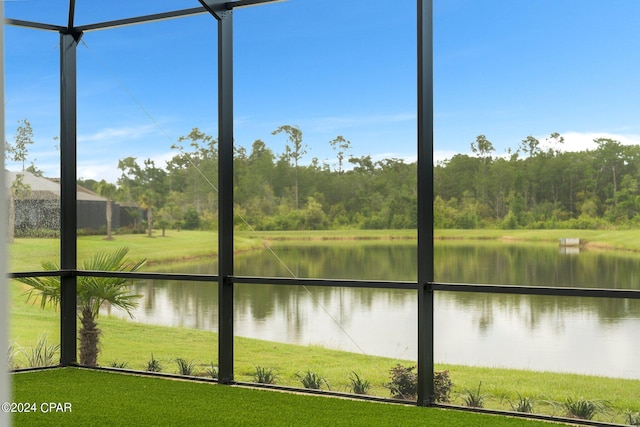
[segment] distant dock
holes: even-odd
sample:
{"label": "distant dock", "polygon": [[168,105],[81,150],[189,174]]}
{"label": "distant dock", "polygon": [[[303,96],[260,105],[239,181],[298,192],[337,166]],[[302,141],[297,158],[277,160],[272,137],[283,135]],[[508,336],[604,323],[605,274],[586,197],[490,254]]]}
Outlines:
{"label": "distant dock", "polygon": [[561,238],[560,240],[559,238],[559,243],[560,247],[579,247],[581,242],[580,243],[580,238]]}

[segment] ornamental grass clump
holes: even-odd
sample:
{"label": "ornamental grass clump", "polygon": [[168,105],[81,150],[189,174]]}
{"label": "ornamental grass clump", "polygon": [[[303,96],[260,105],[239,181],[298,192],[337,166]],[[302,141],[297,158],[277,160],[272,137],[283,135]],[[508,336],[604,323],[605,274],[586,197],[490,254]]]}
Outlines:
{"label": "ornamental grass clump", "polygon": [[371,385],[369,381],[361,379],[358,374],[354,371],[352,371],[349,376],[350,385],[351,391],[355,394],[366,395],[370,389]]}
{"label": "ornamental grass clump", "polygon": [[611,405],[609,402],[601,400],[587,400],[589,399],[580,398],[575,400],[568,397],[562,405],[568,417],[589,420],[593,419],[595,415],[607,412]]}
{"label": "ornamental grass clump", "polygon": [[218,370],[214,363],[212,362],[211,362],[209,367],[206,370],[207,376],[212,377],[210,378],[218,380]]}
{"label": "ornamental grass clump", "polygon": [[19,367],[18,366],[15,361],[15,358],[18,352],[16,344],[12,342],[8,344],[6,357],[7,359],[7,366],[9,370],[17,369]]}
{"label": "ornamental grass clump", "polygon": [[126,362],[121,362],[116,360],[112,360],[114,361],[109,362],[108,366],[114,368],[125,369],[128,367],[128,363]]}
{"label": "ornamental grass clump", "polygon": [[161,364],[158,360],[154,358],[153,353],[151,353],[151,359],[147,362],[146,371],[149,372],[161,372],[162,368]]}
{"label": "ornamental grass clump", "polygon": [[517,393],[518,398],[514,402],[508,401],[511,407],[514,412],[529,413],[533,413],[533,399],[527,396],[523,396]]}
{"label": "ornamental grass clump", "polygon": [[484,408],[484,402],[486,395],[481,393],[481,384],[482,384],[481,380],[477,389],[478,390],[472,389],[467,389],[462,392],[462,400],[465,406],[476,408]]}
{"label": "ornamental grass clump", "polygon": [[268,368],[256,366],[254,376],[254,382],[264,384],[275,384],[277,376],[276,372],[272,368]]}
{"label": "ornamental grass clump", "polygon": [[636,412],[635,413],[630,411],[631,410],[626,410],[625,413],[625,417],[626,421],[629,425],[636,426],[640,426],[640,413]]}
{"label": "ornamental grass clump", "polygon": [[22,349],[22,352],[27,361],[27,367],[43,367],[56,365],[55,356],[60,347],[59,344],[49,344],[47,336],[41,335],[38,339],[35,347],[27,349]]}
{"label": "ornamental grass clump", "polygon": [[326,378],[321,376],[310,370],[307,370],[305,374],[297,373],[296,372],[296,376],[301,382],[305,388],[318,390],[321,389],[322,385],[326,385],[327,389],[331,389],[330,388],[329,384]]}
{"label": "ornamental grass clump", "polygon": [[177,358],[175,361],[178,367],[178,374],[187,376],[191,376],[194,375],[195,366],[196,366],[195,362],[186,360],[181,358]]}

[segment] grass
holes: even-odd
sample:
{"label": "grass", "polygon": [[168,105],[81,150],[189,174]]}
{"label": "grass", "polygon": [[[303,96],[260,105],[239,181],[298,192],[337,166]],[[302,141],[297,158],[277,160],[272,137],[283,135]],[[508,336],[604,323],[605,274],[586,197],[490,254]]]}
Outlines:
{"label": "grass", "polygon": [[234,426],[238,425],[275,426],[299,425],[303,419],[306,426],[372,426],[423,425],[515,427],[520,426],[549,426],[547,423],[505,417],[402,405],[394,405],[315,396],[310,396],[251,389],[137,376],[70,368],[13,374],[14,401],[34,402],[39,410],[43,402],[71,403],[71,412],[49,413],[42,412],[13,414],[15,426],[138,425],[199,425]]}
{"label": "grass", "polygon": [[[116,235],[114,240],[108,241],[102,236],[83,236],[78,238],[78,259],[85,259],[98,252],[126,246],[130,248],[130,258],[148,258],[147,270],[156,265],[166,262],[184,261],[217,256],[217,233],[205,231],[168,231],[166,238],[158,236],[150,238],[143,234]],[[557,242],[559,238],[574,237],[580,238],[589,248],[595,248],[640,252],[640,230],[435,230],[435,239],[460,240],[483,240],[537,242]],[[296,241],[296,244],[313,244],[319,241],[331,241],[336,244],[347,243],[353,240],[363,241],[383,241],[387,245],[391,240],[400,242],[416,238],[416,230],[321,230],[319,231],[261,231],[257,232],[239,231],[235,233],[235,251],[240,252],[263,249],[263,242],[277,242]],[[22,238],[9,245],[10,262],[9,271],[28,271],[39,270],[41,261],[59,261],[59,239],[26,239]]]}
{"label": "grass", "polygon": [[[83,236],[78,238],[78,260],[86,259],[98,252],[110,251],[125,246],[129,248],[129,257],[133,259],[148,259],[146,270],[155,265],[165,262],[212,257],[217,256],[218,243],[217,238],[217,233],[202,231],[185,231],[170,231],[165,238],[159,236],[150,238],[143,234],[116,235],[114,240],[108,241],[102,236]],[[41,261],[59,261],[59,239],[15,239],[15,242],[9,245],[10,262],[9,271],[27,271],[40,270]],[[263,244],[256,238],[237,236],[235,240],[235,246],[238,251],[244,251],[261,248]]]}
{"label": "grass", "polygon": [[[640,381],[582,375],[454,365],[436,364],[436,370],[448,370],[453,383],[452,404],[463,405],[459,392],[466,389],[476,389],[481,380],[485,407],[512,411],[509,402],[517,401],[517,396],[540,396],[535,412],[565,416],[561,406],[543,405],[542,401],[564,402],[569,396],[581,396],[593,400],[607,400],[618,412],[616,420],[623,422],[625,409],[635,413],[640,412]],[[391,393],[382,385],[389,381],[389,370],[398,363],[409,365],[416,362],[350,353],[313,346],[301,346],[237,337],[235,341],[235,380],[253,382],[257,363],[278,372],[277,384],[303,388],[295,373],[309,371],[321,373],[331,385],[332,390],[350,392],[352,383],[348,375],[353,371],[370,382],[369,395],[389,397]],[[152,352],[154,359],[164,367],[163,372],[175,373],[175,357],[180,356],[194,362],[194,374],[211,378],[211,370],[217,366],[217,334],[208,331],[143,324],[107,317],[99,320],[103,329],[102,350],[98,360],[100,364],[107,365],[114,360],[127,363],[129,369],[145,371]],[[40,317],[32,318],[28,311],[41,315],[42,311],[37,307],[28,307],[11,323],[25,330],[21,339],[37,341]],[[50,337],[56,336],[57,322],[46,322],[47,332]],[[15,361],[24,365],[18,354]],[[33,329],[27,335],[30,324]],[[599,418],[608,421],[611,417]]]}
{"label": "grass", "polygon": [[625,251],[640,252],[640,230],[483,230],[435,230],[435,239],[494,240],[536,242],[550,242],[557,243],[560,238],[580,238],[582,243],[591,249],[621,250]]}

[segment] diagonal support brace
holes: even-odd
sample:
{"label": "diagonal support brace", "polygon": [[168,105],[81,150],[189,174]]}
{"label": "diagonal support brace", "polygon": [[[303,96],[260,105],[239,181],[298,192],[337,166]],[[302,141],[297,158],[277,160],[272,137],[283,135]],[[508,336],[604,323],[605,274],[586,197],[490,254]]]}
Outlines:
{"label": "diagonal support brace", "polygon": [[203,7],[213,15],[216,19],[220,21],[229,18],[232,12],[232,8],[228,8],[227,6],[230,2],[226,0],[199,0]]}
{"label": "diagonal support brace", "polygon": [[222,20],[228,17],[231,11],[235,8],[253,6],[270,3],[282,2],[288,0],[238,0],[234,1],[222,0],[199,0],[203,7],[219,20]]}

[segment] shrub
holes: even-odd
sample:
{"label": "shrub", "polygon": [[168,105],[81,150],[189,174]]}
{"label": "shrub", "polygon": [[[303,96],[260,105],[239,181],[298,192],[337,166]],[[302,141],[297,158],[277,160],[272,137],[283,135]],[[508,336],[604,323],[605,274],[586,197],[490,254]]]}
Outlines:
{"label": "shrub", "polygon": [[59,238],[60,234],[59,229],[37,228],[16,228],[14,237],[19,238]]}
{"label": "shrub", "polygon": [[448,369],[444,371],[434,372],[434,398],[435,402],[446,403],[450,401],[450,394],[453,384],[450,378]]}
{"label": "shrub", "polygon": [[[390,390],[392,397],[401,399],[412,400],[416,399],[417,391],[417,373],[415,372],[416,366],[405,367],[399,364],[389,371],[391,375],[390,382],[383,385]],[[450,395],[453,384],[446,369],[445,371],[435,372],[433,377],[434,387],[434,400],[437,402],[445,403],[450,401]]]}
{"label": "shrub", "polygon": [[153,354],[151,354],[151,360],[148,361],[146,371],[151,372],[160,372],[162,369],[160,362],[153,357]]}
{"label": "shrub", "polygon": [[349,377],[351,384],[351,390],[354,394],[358,394],[365,395],[367,394],[371,386],[370,382],[367,380],[362,380],[355,371],[352,371]]}
{"label": "shrub", "polygon": [[324,383],[329,390],[330,388],[329,384],[327,379],[309,370],[304,374],[297,373],[296,376],[301,382],[305,388],[319,390]]}
{"label": "shrub", "polygon": [[392,397],[410,400],[415,400],[417,393],[417,374],[414,372],[415,366],[406,367],[398,364],[389,371],[391,375],[390,382],[383,385],[390,390]]}
{"label": "shrub", "polygon": [[274,384],[277,376],[273,369],[256,366],[256,370],[254,374],[254,382],[265,384]]}
{"label": "shrub", "polygon": [[197,211],[194,207],[190,207],[185,213],[183,221],[182,226],[185,230],[193,230],[197,229],[200,225],[200,217]]}

